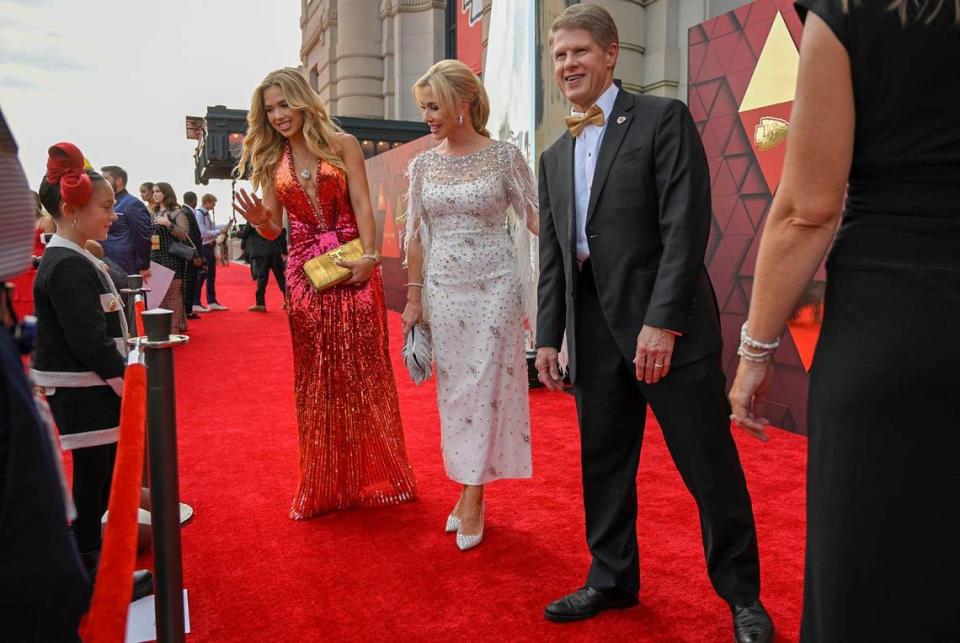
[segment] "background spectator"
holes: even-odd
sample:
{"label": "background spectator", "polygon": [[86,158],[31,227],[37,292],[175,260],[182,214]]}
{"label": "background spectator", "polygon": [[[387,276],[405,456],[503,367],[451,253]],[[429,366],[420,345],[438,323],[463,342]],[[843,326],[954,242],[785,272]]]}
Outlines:
{"label": "background spectator", "polygon": [[151,214],[156,212],[157,207],[153,199],[153,190],[156,185],[152,182],[143,182],[139,188],[142,201],[144,202],[145,206]]}
{"label": "background spectator", "polygon": [[168,183],[159,182],[154,185],[153,196],[157,209],[153,216],[153,231],[159,238],[159,247],[152,251],[152,260],[161,265],[174,271],[174,278],[159,306],[173,311],[173,329],[179,332],[186,332],[187,325],[183,301],[182,288],[188,260],[170,253],[170,246],[176,241],[189,245],[189,226],[186,215],[178,204],[172,187]]}
{"label": "background spectator", "polygon": [[118,166],[106,166],[101,168],[102,175],[113,188],[116,200],[114,210],[118,216],[111,226],[108,237],[102,244],[104,253],[128,275],[136,274],[149,268],[152,227],[150,214],[142,202],[126,191],[128,176],[125,170]]}
{"label": "background spectator", "polygon": [[287,253],[287,247],[286,234],[282,234],[272,241],[263,237],[250,225],[244,225],[239,234],[244,241],[246,246],[246,252],[249,257],[252,273],[257,282],[255,305],[247,309],[252,312],[266,312],[265,295],[270,272],[272,271],[281,293],[286,294],[285,269],[285,261]]}
{"label": "background spectator", "polygon": [[194,260],[187,262],[186,270],[183,287],[184,308],[187,319],[200,319],[199,315],[191,310],[193,304],[197,287],[198,275],[203,265],[203,261],[199,251],[202,245],[202,236],[196,218],[197,196],[193,191],[184,192],[182,209],[186,215],[187,221],[190,227],[189,234],[191,242],[198,251],[197,256]]}
{"label": "background spectator", "polygon": [[[216,277],[216,259],[214,247],[218,236],[226,230],[228,224],[216,226],[213,221],[212,214],[217,202],[216,197],[208,193],[203,196],[201,207],[196,209],[196,219],[200,229],[203,241],[200,250],[205,270],[199,273],[196,292],[193,303],[193,312],[225,311],[229,309],[217,302],[215,285]],[[201,298],[204,283],[206,283],[207,291],[207,307],[203,306]]]}
{"label": "background spectator", "polygon": [[21,326],[11,310],[7,289],[2,284],[28,267],[31,253],[31,225],[36,206],[30,195],[26,178],[18,161],[16,145],[0,112],[0,195],[0,230],[0,341],[0,580],[0,638],[7,640],[75,640],[79,621],[86,608],[90,587],[69,528],[64,483],[58,467],[58,455],[52,442],[52,428],[43,420],[34,399],[33,388],[24,371],[21,356],[26,347],[13,341]]}

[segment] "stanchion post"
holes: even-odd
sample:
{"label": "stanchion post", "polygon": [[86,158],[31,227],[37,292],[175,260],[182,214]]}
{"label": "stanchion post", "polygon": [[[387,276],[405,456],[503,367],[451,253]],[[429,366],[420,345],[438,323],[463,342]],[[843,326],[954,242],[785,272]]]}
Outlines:
{"label": "stanchion post", "polygon": [[[137,304],[141,302],[145,302],[146,293],[150,288],[144,288],[144,282],[141,274],[127,275],[127,288],[122,289],[120,292],[127,297],[128,305],[130,309],[128,317],[131,323],[128,323],[130,336],[138,336],[140,332],[138,321]],[[143,460],[142,486],[147,487],[149,484],[149,445],[145,439],[145,456]]]}
{"label": "stanchion post", "polygon": [[144,312],[142,316],[146,338],[140,345],[146,352],[147,382],[147,417],[151,479],[150,489],[155,572],[155,596],[157,639],[160,643],[184,642],[184,618],[182,588],[182,569],[175,397],[173,347],[188,341],[185,336],[171,336],[172,312],[161,308]]}

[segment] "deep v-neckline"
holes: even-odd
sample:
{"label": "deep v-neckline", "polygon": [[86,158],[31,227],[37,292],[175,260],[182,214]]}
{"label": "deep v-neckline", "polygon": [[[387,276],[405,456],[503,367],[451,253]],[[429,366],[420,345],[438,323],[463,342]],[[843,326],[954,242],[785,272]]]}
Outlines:
{"label": "deep v-neckline", "polygon": [[[326,222],[322,215],[322,209],[317,195],[312,195],[302,181],[300,176],[297,171],[292,152],[292,147],[287,145],[287,154],[289,165],[289,169],[302,194],[306,197],[308,203],[314,216],[325,228],[328,227]],[[314,177],[314,193],[318,192],[319,188],[319,175],[321,164],[321,160],[317,159]]]}

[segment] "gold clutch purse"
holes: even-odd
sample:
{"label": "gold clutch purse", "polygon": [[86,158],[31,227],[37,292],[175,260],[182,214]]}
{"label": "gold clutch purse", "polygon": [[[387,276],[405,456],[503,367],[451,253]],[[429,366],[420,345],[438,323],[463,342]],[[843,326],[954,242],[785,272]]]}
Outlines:
{"label": "gold clutch purse", "polygon": [[323,291],[347,280],[353,275],[351,270],[338,265],[336,261],[347,261],[352,262],[361,260],[363,256],[363,249],[360,239],[357,238],[331,251],[308,260],[304,265],[304,270],[315,288],[319,291]]}

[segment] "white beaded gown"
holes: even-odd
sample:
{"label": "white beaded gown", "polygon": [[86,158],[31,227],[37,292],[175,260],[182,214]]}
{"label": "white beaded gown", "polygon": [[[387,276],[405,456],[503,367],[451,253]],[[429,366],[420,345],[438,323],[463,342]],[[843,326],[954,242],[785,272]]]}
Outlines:
{"label": "white beaded gown", "polygon": [[537,196],[532,174],[519,149],[508,143],[494,141],[483,150],[455,158],[430,149],[410,161],[406,239],[417,238],[423,247],[423,298],[425,315],[432,332],[444,464],[448,477],[462,484],[477,485],[504,478],[529,478],[532,473],[528,389],[524,342],[524,320],[533,319],[532,304],[535,295],[528,226],[537,216]]}

